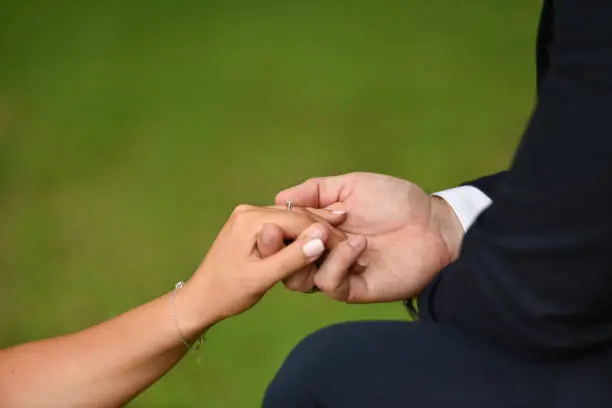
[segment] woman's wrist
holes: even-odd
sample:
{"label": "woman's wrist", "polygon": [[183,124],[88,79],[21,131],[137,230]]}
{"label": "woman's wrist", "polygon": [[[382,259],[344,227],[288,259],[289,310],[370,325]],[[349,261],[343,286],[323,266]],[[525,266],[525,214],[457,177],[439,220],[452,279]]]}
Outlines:
{"label": "woman's wrist", "polygon": [[181,336],[190,344],[197,340],[205,331],[222,319],[216,312],[214,303],[211,298],[207,297],[200,288],[196,287],[188,282],[174,293],[174,299],[175,323],[177,327],[178,335]]}

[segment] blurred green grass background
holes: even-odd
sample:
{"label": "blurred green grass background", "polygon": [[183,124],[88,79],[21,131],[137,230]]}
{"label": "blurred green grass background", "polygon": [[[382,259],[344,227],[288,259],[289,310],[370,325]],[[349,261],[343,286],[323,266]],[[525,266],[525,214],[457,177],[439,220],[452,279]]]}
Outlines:
{"label": "blurred green grass background", "polygon": [[[126,310],[171,289],[175,282],[190,275],[234,206],[239,203],[270,204],[277,191],[311,177],[360,170],[386,173],[416,181],[432,192],[507,166],[534,100],[534,41],[539,10],[538,2],[523,0],[508,2],[438,0],[426,2],[412,0],[252,1],[86,1],[0,0],[0,347],[77,330]],[[359,319],[407,318],[400,304],[347,306],[316,296],[301,296],[277,288],[253,310],[210,330],[200,366],[190,357],[129,406],[218,407],[254,407],[285,356],[303,336],[329,323]]]}

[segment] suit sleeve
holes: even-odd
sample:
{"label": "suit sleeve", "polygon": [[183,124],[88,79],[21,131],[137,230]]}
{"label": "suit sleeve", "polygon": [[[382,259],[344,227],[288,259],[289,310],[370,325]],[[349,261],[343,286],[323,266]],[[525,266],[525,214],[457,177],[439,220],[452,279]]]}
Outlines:
{"label": "suit sleeve", "polygon": [[494,200],[497,193],[497,188],[505,178],[507,175],[507,171],[503,171],[495,174],[485,176],[480,178],[463,184],[463,186],[471,186],[480,190],[492,200]]}
{"label": "suit sleeve", "polygon": [[433,193],[433,195],[444,199],[451,207],[459,219],[463,228],[464,232],[468,230],[477,218],[484,210],[490,206],[495,197],[497,188],[496,188],[504,178],[506,171],[502,172],[480,178],[453,188]]}
{"label": "suit sleeve", "polygon": [[525,354],[559,356],[594,348],[612,340],[612,5],[609,0],[558,0],[555,4],[554,42],[550,50],[550,69],[541,81],[538,102],[510,168],[495,184],[493,203],[483,211],[466,234],[458,260],[444,269],[419,297],[420,318],[458,327],[495,343]]}

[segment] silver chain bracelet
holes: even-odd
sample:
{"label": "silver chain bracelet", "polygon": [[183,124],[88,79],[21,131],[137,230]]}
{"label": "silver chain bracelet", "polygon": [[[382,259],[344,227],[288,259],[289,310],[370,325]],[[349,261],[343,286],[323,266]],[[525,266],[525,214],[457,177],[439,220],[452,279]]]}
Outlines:
{"label": "silver chain bracelet", "polygon": [[[182,342],[189,351],[193,348],[198,352],[199,352],[201,346],[205,341],[204,335],[200,336],[191,346],[181,331],[178,322],[178,318],[176,312],[175,306],[175,302],[176,292],[184,286],[185,282],[183,281],[177,282],[173,291],[171,294],[170,298],[172,315],[177,331]],[[198,354],[197,360],[200,364],[200,356]]]}

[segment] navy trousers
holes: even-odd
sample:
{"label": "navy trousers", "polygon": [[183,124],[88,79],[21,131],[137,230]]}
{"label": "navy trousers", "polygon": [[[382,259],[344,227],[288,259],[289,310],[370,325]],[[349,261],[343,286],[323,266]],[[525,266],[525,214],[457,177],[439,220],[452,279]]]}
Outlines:
{"label": "navy trousers", "polygon": [[459,407],[481,408],[554,407],[573,408],[612,407],[612,360],[609,352],[602,352],[571,361],[545,362],[525,359],[471,337],[453,328],[431,323],[390,322],[389,321],[347,323],[325,328],[307,337],[293,350],[268,388],[263,403],[264,408],[322,408],[411,407],[426,408]]}

